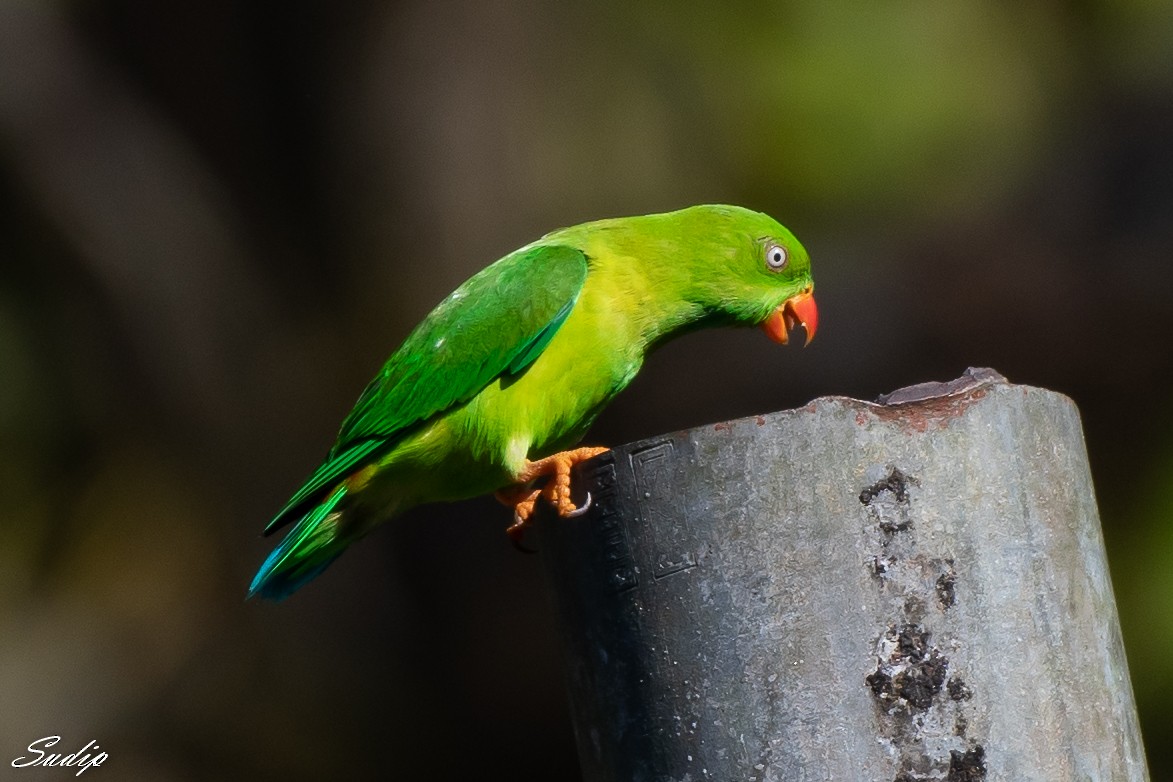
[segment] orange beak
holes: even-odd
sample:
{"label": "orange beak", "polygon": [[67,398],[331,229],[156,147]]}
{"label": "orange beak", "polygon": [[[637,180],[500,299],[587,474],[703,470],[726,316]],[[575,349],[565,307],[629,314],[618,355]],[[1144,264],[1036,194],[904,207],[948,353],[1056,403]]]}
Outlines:
{"label": "orange beak", "polygon": [[818,314],[812,288],[808,289],[786,300],[761,323],[761,327],[772,340],[781,344],[788,344],[788,331],[796,324],[803,326],[806,336],[806,345],[815,337],[818,320]]}

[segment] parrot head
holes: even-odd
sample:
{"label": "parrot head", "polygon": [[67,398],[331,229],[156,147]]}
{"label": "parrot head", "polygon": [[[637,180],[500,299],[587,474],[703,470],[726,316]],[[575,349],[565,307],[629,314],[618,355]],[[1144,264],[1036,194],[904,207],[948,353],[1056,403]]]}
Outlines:
{"label": "parrot head", "polygon": [[739,207],[715,205],[694,207],[671,214],[679,217],[681,224],[679,253],[689,258],[690,296],[713,316],[740,324],[760,326],[771,339],[782,344],[788,343],[790,329],[797,325],[803,326],[807,345],[815,337],[818,321],[809,257],[805,249],[789,230],[767,215]]}

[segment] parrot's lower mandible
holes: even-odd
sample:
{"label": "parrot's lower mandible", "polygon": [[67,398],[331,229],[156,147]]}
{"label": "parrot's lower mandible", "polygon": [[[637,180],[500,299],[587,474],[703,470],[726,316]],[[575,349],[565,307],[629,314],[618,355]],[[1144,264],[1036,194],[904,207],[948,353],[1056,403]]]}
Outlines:
{"label": "parrot's lower mandible", "polygon": [[413,331],[362,393],[324,461],[266,527],[267,535],[292,522],[291,530],[261,566],[248,593],[281,600],[323,571],[350,544],[382,522],[422,503],[462,499],[491,492],[514,510],[509,533],[517,541],[539,500],[545,497],[563,517],[579,513],[570,497],[570,468],[606,448],[574,448],[602,408],[635,377],[650,349],[682,331],[709,325],[760,325],[773,340],[786,344],[791,327],[802,324],[808,344],[818,325],[808,253],[788,230],[767,215],[735,206],[703,205],[667,213],[597,221],[555,231],[489,265],[444,299]]}

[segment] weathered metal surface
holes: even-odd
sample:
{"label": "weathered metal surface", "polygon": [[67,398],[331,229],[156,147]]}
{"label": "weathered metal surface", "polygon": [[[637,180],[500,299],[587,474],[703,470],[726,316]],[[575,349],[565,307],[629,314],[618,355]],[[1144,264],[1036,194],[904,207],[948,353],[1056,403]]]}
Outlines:
{"label": "weathered metal surface", "polygon": [[1045,390],[1013,385],[986,369],[936,388],[918,387],[891,394],[887,406],[843,398],[821,398],[800,409],[709,426],[623,446],[582,466],[575,480],[595,498],[589,513],[577,519],[539,518],[538,537],[564,625],[573,715],[586,782],[912,780],[1144,780],[1147,776],[1078,414],[1069,398]]}

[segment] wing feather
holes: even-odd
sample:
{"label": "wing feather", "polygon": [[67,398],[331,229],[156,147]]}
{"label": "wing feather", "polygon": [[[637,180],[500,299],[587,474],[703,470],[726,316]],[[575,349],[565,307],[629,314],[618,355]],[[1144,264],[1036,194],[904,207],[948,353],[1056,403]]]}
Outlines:
{"label": "wing feather", "polygon": [[587,276],[587,258],[580,249],[562,245],[535,245],[512,253],[472,277],[438,305],[413,331],[366,388],[341,427],[338,439],[323,463],[266,527],[266,536],[298,517],[337,481],[385,452],[410,428],[472,398],[498,377],[518,374],[535,361],[573,309]]}

